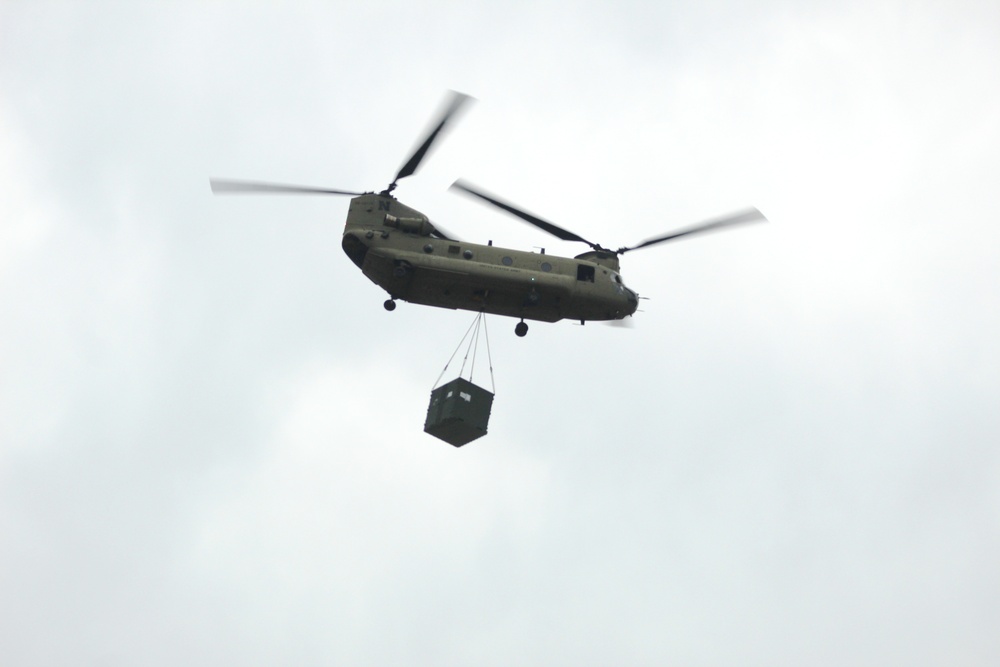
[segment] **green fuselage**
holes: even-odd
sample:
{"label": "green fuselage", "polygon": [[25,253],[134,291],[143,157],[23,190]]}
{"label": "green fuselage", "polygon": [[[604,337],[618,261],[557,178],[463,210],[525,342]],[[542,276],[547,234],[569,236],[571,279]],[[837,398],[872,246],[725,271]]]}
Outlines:
{"label": "green fuselage", "polygon": [[566,319],[579,320],[619,320],[634,313],[638,303],[637,295],[623,284],[618,269],[617,257],[611,253],[587,252],[575,259],[449,240],[435,236],[435,230],[424,215],[386,194],[365,194],[351,200],[342,245],[346,253],[368,278],[388,292],[391,298],[424,305],[466,310],[550,322]]}

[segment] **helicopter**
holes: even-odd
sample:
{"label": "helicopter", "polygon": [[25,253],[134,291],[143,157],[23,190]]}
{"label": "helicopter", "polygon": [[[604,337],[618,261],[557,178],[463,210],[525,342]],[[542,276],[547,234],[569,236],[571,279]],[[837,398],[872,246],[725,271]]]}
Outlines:
{"label": "helicopter", "polygon": [[617,321],[632,316],[638,308],[640,295],[625,285],[621,275],[619,257],[628,252],[688,236],[745,223],[766,220],[760,212],[753,208],[644,240],[632,247],[606,248],[542,218],[529,213],[465,181],[457,180],[451,188],[498,208],[562,240],[587,244],[590,250],[571,258],[517,250],[461,241],[442,231],[424,214],[400,202],[393,194],[399,180],[413,175],[443,132],[471,97],[453,91],[437,121],[386,188],[379,192],[362,192],[255,181],[209,179],[213,193],[316,194],[351,196],[342,239],[342,250],[365,276],[389,293],[383,307],[393,312],[397,300],[423,305],[519,318],[514,334],[522,338],[529,330],[525,320],[556,322],[564,319],[580,321]]}

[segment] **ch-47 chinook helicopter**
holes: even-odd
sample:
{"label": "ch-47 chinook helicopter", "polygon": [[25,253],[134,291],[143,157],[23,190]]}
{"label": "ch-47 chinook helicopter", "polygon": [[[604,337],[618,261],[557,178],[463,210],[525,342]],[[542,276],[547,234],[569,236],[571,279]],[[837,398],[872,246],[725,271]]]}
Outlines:
{"label": "ch-47 chinook helicopter", "polygon": [[637,245],[611,250],[512,205],[461,180],[451,187],[499,208],[563,240],[586,243],[592,249],[572,258],[471,243],[459,241],[443,233],[422,213],[401,203],[392,194],[401,178],[413,175],[433,144],[451,120],[470,97],[454,92],[441,117],[385,190],[376,193],[248,181],[210,179],[213,193],[335,194],[352,196],[342,238],[342,249],[370,280],[389,292],[384,309],[394,311],[397,299],[417,304],[487,313],[519,318],[514,333],[524,337],[529,329],[524,320],[554,322],[564,319],[587,321],[616,321],[631,316],[638,307],[639,294],[625,286],[619,271],[620,254],[698,233],[765,219],[755,208],[644,240]]}

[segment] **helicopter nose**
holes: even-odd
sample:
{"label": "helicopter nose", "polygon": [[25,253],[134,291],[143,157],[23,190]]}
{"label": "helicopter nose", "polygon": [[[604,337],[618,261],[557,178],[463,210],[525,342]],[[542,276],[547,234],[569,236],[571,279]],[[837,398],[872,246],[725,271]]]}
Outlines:
{"label": "helicopter nose", "polygon": [[637,310],[638,304],[638,294],[630,289],[626,288],[627,292],[627,296],[629,304],[629,315],[633,314]]}

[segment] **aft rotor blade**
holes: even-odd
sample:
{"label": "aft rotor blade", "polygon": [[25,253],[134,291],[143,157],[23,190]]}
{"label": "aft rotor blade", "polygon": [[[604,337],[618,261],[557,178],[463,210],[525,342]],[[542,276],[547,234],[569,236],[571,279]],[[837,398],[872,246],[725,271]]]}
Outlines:
{"label": "aft rotor blade", "polygon": [[666,235],[648,239],[635,246],[620,248],[617,253],[621,254],[633,250],[657,244],[687,236],[708,232],[735,225],[768,220],[757,208],[751,208],[744,211],[677,230]]}
{"label": "aft rotor blade", "polygon": [[449,102],[440,119],[420,145],[401,168],[393,181],[393,186],[400,179],[414,174],[422,161],[435,141],[445,128],[448,123],[458,112],[462,106],[472,98],[464,94],[452,91]]}
{"label": "aft rotor blade", "polygon": [[363,194],[359,192],[305,186],[291,185],[252,181],[217,179],[209,179],[213,194],[232,194],[239,193],[262,194],[326,194],[355,196]]}
{"label": "aft rotor blade", "polygon": [[524,211],[494,196],[476,188],[464,181],[458,180],[452,184],[451,188],[459,190],[485,201],[563,240],[570,241],[576,241],[584,243],[595,249],[599,249],[597,245],[579,236],[552,223]]}

